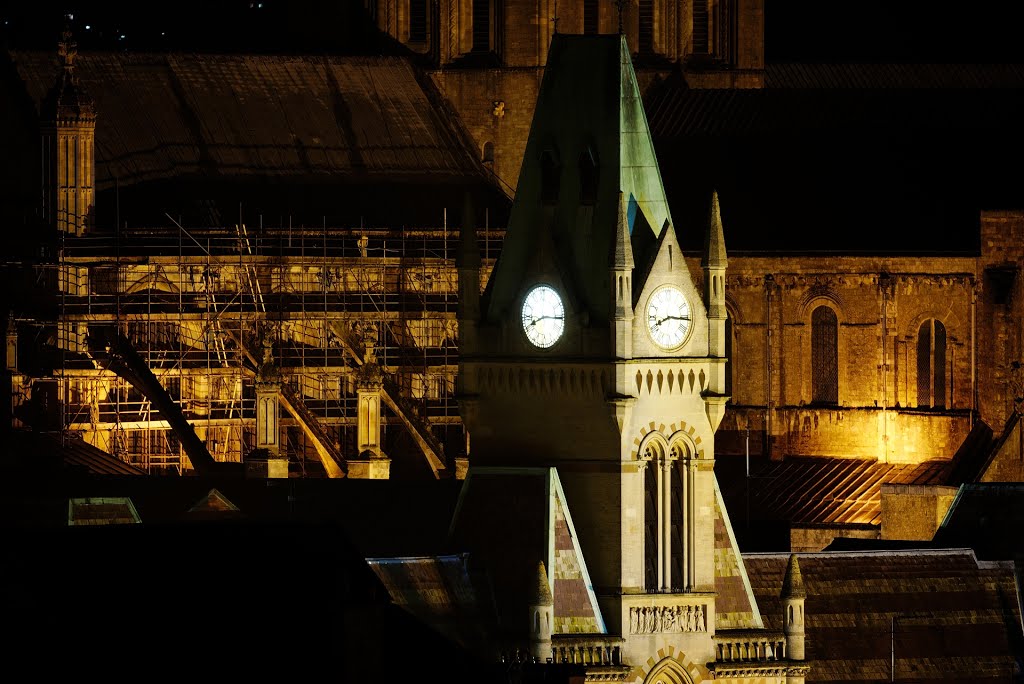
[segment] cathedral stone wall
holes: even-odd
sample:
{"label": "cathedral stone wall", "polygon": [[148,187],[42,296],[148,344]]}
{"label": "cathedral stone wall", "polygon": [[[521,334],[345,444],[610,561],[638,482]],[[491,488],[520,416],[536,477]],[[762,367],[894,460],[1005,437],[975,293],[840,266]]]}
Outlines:
{"label": "cathedral stone wall", "polygon": [[905,485],[883,484],[881,489],[882,522],[881,539],[889,539],[931,541],[958,492],[958,487],[926,485]]}
{"label": "cathedral stone wall", "polygon": [[432,78],[441,92],[457,110],[464,125],[477,144],[480,157],[493,171],[505,191],[511,196],[517,183],[538,94],[543,70],[535,68],[528,69],[446,70],[432,72]]}
{"label": "cathedral stone wall", "polygon": [[1024,396],[1020,366],[1024,356],[1022,329],[1024,306],[1020,269],[1024,252],[1024,214],[1018,211],[982,212],[981,221],[981,257],[978,264],[981,292],[978,301],[977,322],[980,344],[978,350],[979,384],[979,403],[982,417],[998,433],[1014,410],[1014,397]]}
{"label": "cathedral stone wall", "polygon": [[[998,431],[1012,407],[1012,363],[1020,357],[1019,296],[1014,296],[1021,285],[1014,275],[1022,253],[1024,218],[1017,214],[985,214],[981,259],[965,256],[884,257],[731,256],[727,273],[727,294],[730,322],[730,404],[721,428],[719,453],[743,453],[748,428],[755,434],[750,443],[751,453],[844,456],[905,463],[951,458],[970,428],[970,412],[977,406],[981,417]],[[827,307],[834,328],[825,344],[836,368],[827,384],[835,394],[820,395],[821,379],[829,373],[816,365],[814,317],[818,307]],[[695,258],[689,265],[696,276],[701,271]]]}

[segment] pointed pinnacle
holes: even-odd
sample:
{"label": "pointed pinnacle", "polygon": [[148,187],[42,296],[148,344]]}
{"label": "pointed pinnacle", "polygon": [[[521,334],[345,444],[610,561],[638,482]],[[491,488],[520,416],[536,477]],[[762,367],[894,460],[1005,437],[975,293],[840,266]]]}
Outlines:
{"label": "pointed pinnacle", "polygon": [[806,591],[804,587],[802,576],[796,554],[791,554],[789,560],[780,596],[782,598],[806,598]]}
{"label": "pointed pinnacle", "polygon": [[544,562],[539,560],[537,572],[537,578],[536,593],[534,597],[534,605],[543,606],[553,605],[553,598],[551,593],[547,574]]}
{"label": "pointed pinnacle", "polygon": [[620,190],[619,197],[616,231],[613,243],[613,250],[611,267],[615,270],[633,269],[634,265],[627,210],[627,206],[624,193]]}
{"label": "pointed pinnacle", "polygon": [[705,253],[702,259],[702,266],[723,268],[727,266],[727,254],[725,244],[723,227],[721,217],[719,201],[717,190],[713,190],[705,239]]}

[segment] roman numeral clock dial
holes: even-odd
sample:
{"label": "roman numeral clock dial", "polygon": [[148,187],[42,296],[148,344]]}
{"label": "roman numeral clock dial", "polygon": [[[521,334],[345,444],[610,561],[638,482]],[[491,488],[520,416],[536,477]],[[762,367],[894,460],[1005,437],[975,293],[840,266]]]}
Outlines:
{"label": "roman numeral clock dial", "polygon": [[648,330],[652,340],[661,348],[665,350],[674,350],[682,345],[690,329],[691,319],[690,306],[683,292],[674,286],[663,286],[654,292],[647,305],[647,316]]}
{"label": "roman numeral clock dial", "polygon": [[522,324],[524,332],[532,345],[541,348],[548,348],[555,344],[561,336],[564,330],[564,308],[561,298],[553,288],[545,285],[539,285],[530,290],[524,299],[522,310]]}

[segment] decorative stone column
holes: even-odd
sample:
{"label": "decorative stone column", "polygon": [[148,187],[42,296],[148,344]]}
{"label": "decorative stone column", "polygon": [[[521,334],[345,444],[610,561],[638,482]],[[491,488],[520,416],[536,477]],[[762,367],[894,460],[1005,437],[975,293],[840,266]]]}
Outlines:
{"label": "decorative stone column", "polygon": [[365,351],[363,357],[363,363],[358,369],[356,378],[357,398],[357,457],[346,459],[348,463],[348,477],[358,479],[390,479],[390,459],[383,451],[381,445],[381,400],[383,389],[383,371],[376,360],[375,348],[376,340],[376,327],[371,324],[363,328]]}
{"label": "decorative stone column", "polygon": [[280,454],[279,397],[281,390],[281,378],[280,371],[272,359],[272,342],[266,338],[263,343],[263,356],[261,365],[257,372],[255,381],[256,397],[256,449],[247,459],[250,465],[246,472],[261,477],[274,478],[288,478],[288,458]]}

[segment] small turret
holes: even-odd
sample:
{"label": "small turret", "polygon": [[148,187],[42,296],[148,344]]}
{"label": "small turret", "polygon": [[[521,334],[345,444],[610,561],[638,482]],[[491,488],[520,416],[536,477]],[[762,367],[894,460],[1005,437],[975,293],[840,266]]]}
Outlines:
{"label": "small turret", "polygon": [[[806,594],[798,561],[796,554],[791,554],[789,560],[780,596],[783,610],[783,621],[787,655],[789,660],[796,661],[802,661],[805,657],[805,638],[804,605]],[[798,684],[804,680],[802,676],[799,680],[789,679],[787,684]]]}
{"label": "small turret", "polygon": [[530,598],[530,655],[537,662],[544,663],[552,658],[552,647],[551,638],[553,626],[553,599],[544,562],[540,560],[538,564],[534,595]]}
{"label": "small turret", "polygon": [[610,267],[612,286],[611,290],[613,301],[611,301],[613,345],[616,357],[626,359],[632,357],[632,328],[634,315],[632,297],[632,282],[634,263],[625,196],[620,190],[618,203],[617,222],[613,242]]}
{"label": "small turret", "polygon": [[[704,273],[704,297],[708,312],[709,338],[709,355],[713,357],[724,357],[726,348],[725,337],[725,322],[727,315],[725,300],[725,274],[728,263],[717,191],[713,191],[705,240],[705,251],[701,263]],[[715,391],[724,392],[724,385],[720,388],[711,388]]]}
{"label": "small turret", "polygon": [[51,226],[70,235],[83,235],[94,223],[96,107],[93,100],[79,83],[75,70],[77,47],[71,36],[70,29],[66,28],[58,45],[58,53],[62,60],[62,72],[43,102],[41,111],[42,125],[44,218]]}

